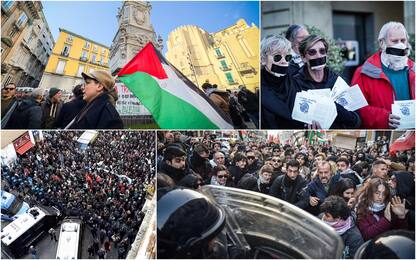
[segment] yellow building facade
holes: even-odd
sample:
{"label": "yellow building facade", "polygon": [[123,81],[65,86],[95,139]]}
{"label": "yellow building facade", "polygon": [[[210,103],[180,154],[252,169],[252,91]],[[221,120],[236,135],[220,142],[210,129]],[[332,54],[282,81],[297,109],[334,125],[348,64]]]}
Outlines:
{"label": "yellow building facade", "polygon": [[81,72],[90,72],[96,70],[104,70],[109,71],[109,47],[69,31],[60,28],[60,33],[51,55],[39,86],[45,89],[53,87],[61,88],[66,94],[70,94],[74,86],[82,82]]}
{"label": "yellow building facade", "polygon": [[189,79],[198,86],[201,87],[203,83],[208,82],[212,84],[217,84],[219,89],[223,90],[227,89],[231,90],[236,89],[241,85],[244,85],[253,92],[258,89],[260,80],[259,75],[259,30],[257,26],[253,24],[249,26],[244,19],[240,19],[234,25],[215,33],[209,33],[199,27],[192,25],[180,26],[170,33],[168,38],[166,58],[171,63]]}

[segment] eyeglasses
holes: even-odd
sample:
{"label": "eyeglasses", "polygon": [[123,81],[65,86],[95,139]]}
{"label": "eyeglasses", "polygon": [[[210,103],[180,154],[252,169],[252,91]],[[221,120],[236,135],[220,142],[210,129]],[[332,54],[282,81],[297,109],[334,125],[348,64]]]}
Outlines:
{"label": "eyeglasses", "polygon": [[[274,62],[279,62],[283,57],[283,56],[279,54],[277,56],[276,54],[273,58],[274,60]],[[289,54],[284,57],[287,62],[288,62],[292,59],[292,55]]]}
{"label": "eyeglasses", "polygon": [[248,156],[247,159],[255,160],[254,159],[256,158],[253,156]]}
{"label": "eyeglasses", "polygon": [[320,51],[318,52],[322,55],[325,55],[327,52],[328,51],[324,48],[320,48],[319,50],[313,49],[309,49],[307,52],[308,55],[312,56],[316,55],[318,51]]}
{"label": "eyeglasses", "polygon": [[222,179],[223,178],[227,178],[227,176],[225,175],[217,175],[217,178]]}
{"label": "eyeglasses", "polygon": [[11,91],[17,89],[15,88],[9,88],[5,87],[5,88],[2,89],[4,90]]}
{"label": "eyeglasses", "polygon": [[281,160],[279,160],[273,159],[272,161],[275,162],[279,162],[280,164]]}

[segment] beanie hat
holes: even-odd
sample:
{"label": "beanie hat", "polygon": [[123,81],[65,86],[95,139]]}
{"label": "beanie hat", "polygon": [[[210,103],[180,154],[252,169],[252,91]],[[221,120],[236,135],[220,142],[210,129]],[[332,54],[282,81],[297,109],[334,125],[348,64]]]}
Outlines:
{"label": "beanie hat", "polygon": [[50,98],[54,96],[59,92],[61,91],[60,89],[53,87],[51,88],[50,88],[49,92],[49,96]]}

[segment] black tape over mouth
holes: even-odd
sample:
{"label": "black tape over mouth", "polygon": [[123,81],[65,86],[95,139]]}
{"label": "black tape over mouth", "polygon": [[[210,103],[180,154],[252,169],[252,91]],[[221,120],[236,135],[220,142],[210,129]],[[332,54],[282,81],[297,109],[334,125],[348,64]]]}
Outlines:
{"label": "black tape over mouth", "polygon": [[280,74],[287,74],[288,66],[279,66],[281,65],[272,64],[271,69],[272,72]]}
{"label": "black tape over mouth", "polygon": [[326,56],[322,56],[324,57],[309,60],[309,63],[311,68],[314,67],[320,66],[326,64]]}
{"label": "black tape over mouth", "polygon": [[407,54],[408,49],[406,48],[407,49],[402,49],[390,47],[387,47],[386,50],[386,54],[389,54],[397,56],[406,56]]}

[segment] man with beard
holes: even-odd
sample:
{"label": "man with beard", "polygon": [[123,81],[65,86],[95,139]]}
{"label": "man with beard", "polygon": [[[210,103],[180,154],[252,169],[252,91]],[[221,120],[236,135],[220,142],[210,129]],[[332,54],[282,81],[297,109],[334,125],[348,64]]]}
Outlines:
{"label": "man with beard", "polygon": [[261,165],[261,164],[258,159],[255,152],[252,150],[248,150],[246,154],[247,158],[247,166],[246,168],[248,173],[254,174],[260,169]]}
{"label": "man with beard", "polygon": [[347,158],[341,157],[336,162],[338,174],[339,172],[342,178],[347,178],[351,179],[354,183],[356,187],[362,183],[363,181],[361,177],[354,171],[350,168],[350,163]]}
{"label": "man with beard", "polygon": [[388,22],[381,28],[378,39],[380,50],[376,53],[367,59],[365,63],[355,71],[351,84],[352,85],[358,84],[362,91],[369,105],[362,108],[359,111],[362,121],[362,127],[368,129],[379,128],[377,129],[398,128],[400,117],[392,114],[392,104],[397,100],[415,100],[415,73],[414,62],[408,58],[410,51],[409,36],[405,27],[400,22]]}
{"label": "man with beard", "polygon": [[277,156],[273,156],[271,159],[271,166],[273,167],[273,171],[275,176],[276,177],[280,176],[284,174],[282,170],[283,165],[284,161],[283,159]]}
{"label": "man with beard", "polygon": [[189,172],[186,168],[186,161],[187,159],[186,152],[174,145],[169,145],[166,149],[164,153],[164,157],[159,166],[158,173],[158,180],[160,178],[171,185],[175,185],[179,183]]}
{"label": "man with beard", "polygon": [[319,211],[319,206],[329,195],[334,188],[339,179],[341,178],[339,174],[332,176],[331,167],[328,161],[321,161],[318,165],[317,171],[319,175],[313,179],[302,193],[302,201],[297,205],[301,208],[306,210],[310,213],[317,216],[320,212]]}
{"label": "man with beard", "polygon": [[302,190],[306,187],[307,183],[303,177],[299,173],[300,163],[296,160],[290,160],[287,164],[286,174],[280,176],[276,178],[271,187],[269,195],[273,196],[286,201],[294,205],[298,206],[298,204],[301,199],[301,194]]}

